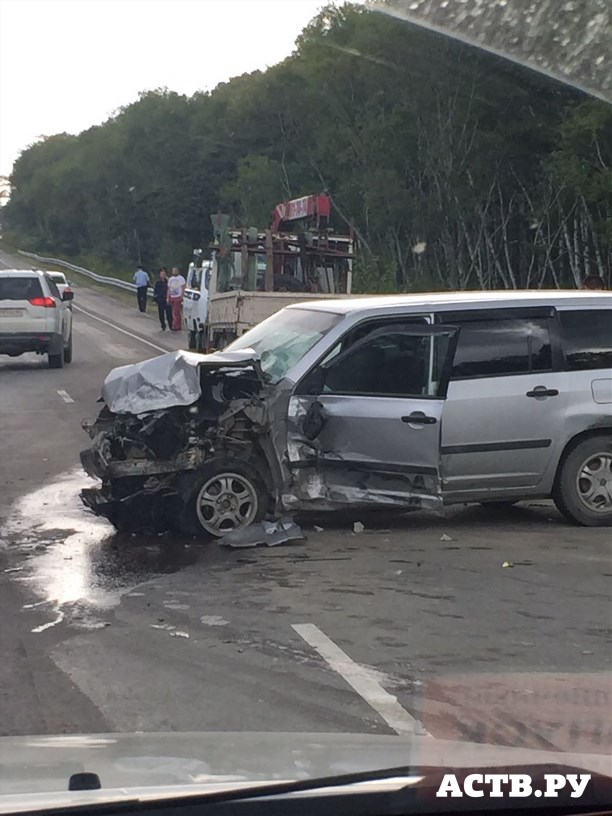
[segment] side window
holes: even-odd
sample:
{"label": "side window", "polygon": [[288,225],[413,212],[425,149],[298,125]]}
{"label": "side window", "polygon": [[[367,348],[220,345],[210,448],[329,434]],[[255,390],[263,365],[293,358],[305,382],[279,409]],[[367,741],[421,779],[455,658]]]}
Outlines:
{"label": "side window", "polygon": [[[369,320],[355,326],[346,333],[337,344],[333,346],[320,362],[301,382],[296,393],[306,394],[319,393],[340,393],[345,394],[370,393],[370,389],[362,390],[368,385],[363,380],[355,384],[351,391],[346,389],[350,387],[345,381],[344,376],[339,373],[340,367],[335,365],[336,358],[341,357],[341,362],[347,359],[347,352],[358,343],[365,350],[359,354],[361,362],[357,363],[357,357],[349,364],[360,367],[366,366],[365,358],[367,353],[373,358],[377,352],[373,349],[366,353],[363,342],[367,337],[374,334],[379,335],[386,331],[390,334],[410,327],[415,328],[421,325],[428,325],[428,319],[423,316],[416,316],[394,321],[389,319],[383,320]],[[324,388],[323,380],[327,381]],[[356,387],[361,386],[361,390]]]}
{"label": "side window", "polygon": [[45,277],[50,289],[51,295],[61,300],[61,295],[59,291],[55,282],[49,276],[45,276]]}
{"label": "side window", "polygon": [[608,310],[585,310],[583,311],[560,311],[559,316],[561,325],[562,341],[568,368],[572,370],[583,370],[612,368],[612,312]]}
{"label": "side window", "polygon": [[448,335],[420,335],[407,333],[399,328],[380,329],[362,339],[341,353],[330,355],[320,368],[323,394],[335,394],[385,397],[413,397],[436,396],[438,389],[439,361],[444,360],[449,340]]}
{"label": "side window", "polygon": [[551,371],[552,367],[552,356],[547,319],[535,318],[465,322],[457,321],[461,327],[452,372],[452,379],[464,379]]}

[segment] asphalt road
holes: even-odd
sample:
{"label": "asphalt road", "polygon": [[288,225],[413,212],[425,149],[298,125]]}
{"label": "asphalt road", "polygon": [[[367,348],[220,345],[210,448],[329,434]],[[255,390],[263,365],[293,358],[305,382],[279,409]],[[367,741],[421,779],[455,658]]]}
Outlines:
{"label": "asphalt road", "polygon": [[[2,735],[113,731],[202,730],[326,731],[430,734],[434,738],[602,753],[612,750],[611,611],[610,530],[569,527],[547,501],[520,505],[502,512],[474,506],[451,509],[444,518],[418,512],[402,518],[321,519],[305,523],[306,542],[266,549],[232,550],[175,536],[121,536],[81,508],[77,492],[89,482],[78,466],[78,453],[89,441],[79,426],[82,418],[96,415],[102,378],[113,367],[180,346],[184,339],[161,333],[154,320],[102,295],[77,288],[74,313],[74,363],[53,372],[36,355],[0,359],[0,582],[0,695]],[[0,268],[14,262],[0,251]],[[362,533],[353,532],[353,521],[366,525]]]}

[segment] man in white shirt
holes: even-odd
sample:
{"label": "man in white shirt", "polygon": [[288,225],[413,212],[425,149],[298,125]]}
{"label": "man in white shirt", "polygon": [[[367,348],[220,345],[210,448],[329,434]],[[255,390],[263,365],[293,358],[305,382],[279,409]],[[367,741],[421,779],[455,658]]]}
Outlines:
{"label": "man in white shirt", "polygon": [[147,298],[147,292],[150,280],[149,276],[143,266],[139,265],[133,277],[136,287],[137,299],[139,311],[142,313],[146,312]]}
{"label": "man in white shirt", "polygon": [[183,295],[186,284],[186,280],[181,274],[178,268],[174,267],[168,281],[167,298],[172,310],[172,320],[171,331],[180,331],[182,326],[182,309]]}

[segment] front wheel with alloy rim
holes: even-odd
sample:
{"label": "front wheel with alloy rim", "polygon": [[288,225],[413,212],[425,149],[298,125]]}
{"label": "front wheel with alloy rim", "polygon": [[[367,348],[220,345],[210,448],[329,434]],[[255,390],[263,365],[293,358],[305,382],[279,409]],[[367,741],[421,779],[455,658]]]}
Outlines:
{"label": "front wheel with alloy rim", "polygon": [[267,497],[265,487],[254,469],[242,462],[229,460],[224,462],[212,462],[193,475],[188,490],[188,498],[179,522],[183,532],[218,537],[263,519],[267,506]]}
{"label": "front wheel with alloy rim", "polygon": [[588,438],[578,443],[563,460],[557,478],[553,495],[556,506],[564,516],[574,523],[584,526],[612,526],[612,435],[606,434]]}

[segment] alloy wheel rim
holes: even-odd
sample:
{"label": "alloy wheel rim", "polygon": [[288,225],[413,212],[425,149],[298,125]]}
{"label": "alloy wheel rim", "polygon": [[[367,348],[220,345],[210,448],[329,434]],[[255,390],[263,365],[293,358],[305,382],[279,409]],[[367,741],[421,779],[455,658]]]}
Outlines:
{"label": "alloy wheel rim", "polygon": [[601,452],[589,455],[580,468],[576,481],[577,492],[582,503],[592,512],[610,512],[612,508],[612,454]]}
{"label": "alloy wheel rim", "polygon": [[206,532],[216,536],[220,536],[250,524],[254,519],[257,512],[258,502],[256,491],[250,481],[242,475],[232,472],[226,472],[212,477],[201,486],[196,499],[196,510],[199,523]]}

